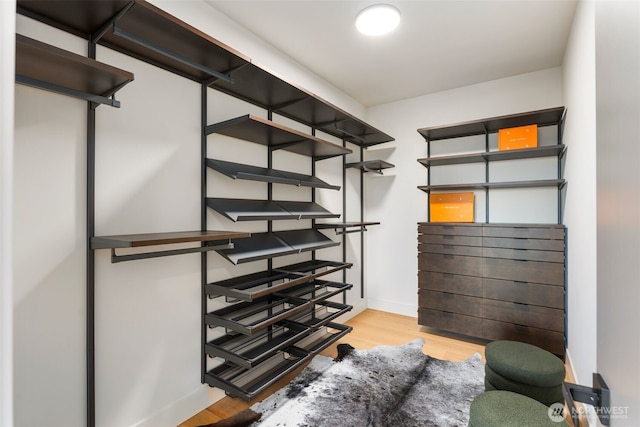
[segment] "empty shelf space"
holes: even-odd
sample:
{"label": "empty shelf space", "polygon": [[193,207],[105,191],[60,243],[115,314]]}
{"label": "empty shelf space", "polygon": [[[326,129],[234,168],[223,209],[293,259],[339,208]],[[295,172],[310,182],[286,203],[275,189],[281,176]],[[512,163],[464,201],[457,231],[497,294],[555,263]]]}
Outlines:
{"label": "empty shelf space", "polygon": [[234,221],[275,220],[285,219],[288,220],[295,219],[338,218],[340,214],[333,214],[314,202],[280,201],[237,199],[213,198],[207,198],[207,206],[211,208]]}
{"label": "empty shelf space", "polygon": [[556,187],[560,189],[567,183],[564,179],[553,179],[549,180],[516,181],[504,182],[476,183],[470,184],[430,185],[418,186],[418,189],[428,193],[432,191],[444,191],[467,190],[501,189],[514,188],[525,188],[548,187]]}
{"label": "empty shelf space", "polygon": [[299,323],[314,328],[323,326],[345,313],[351,310],[352,306],[329,301],[321,301],[316,303],[313,307],[305,309],[288,318],[288,320]]}
{"label": "empty shelf space", "polygon": [[229,395],[249,401],[272,384],[295,369],[310,358],[311,354],[295,347],[289,347],[286,352],[280,352],[261,363],[255,367],[248,369],[239,366],[227,364],[222,364],[211,370],[204,375],[206,383],[211,386],[220,388],[226,391]]}
{"label": "empty shelf space", "polygon": [[228,240],[235,239],[247,238],[252,235],[247,232],[221,231],[186,231],[184,232],[173,232],[104,236],[96,236],[91,238],[91,249],[97,249],[128,248],[181,243],[196,242],[204,242]]}
{"label": "empty shelf space", "polygon": [[563,106],[530,112],[522,113],[466,122],[444,126],[431,127],[418,129],[418,131],[426,140],[430,141],[468,136],[496,132],[500,129],[535,124],[539,126],[548,126],[557,125],[561,123],[563,119],[565,110]]}
{"label": "empty shelf space", "polygon": [[566,145],[555,145],[530,148],[513,150],[495,151],[457,155],[447,156],[441,156],[417,159],[419,163],[426,167],[458,164],[475,163],[490,161],[496,161],[535,158],[555,156],[563,155],[566,150]]}
{"label": "empty shelf space", "polygon": [[284,322],[265,329],[258,333],[251,336],[239,334],[228,334],[208,342],[205,346],[205,350],[208,355],[212,357],[221,357],[239,366],[246,368],[251,368],[280,350],[291,345],[305,336],[309,334],[310,330],[308,327],[291,322]]}
{"label": "empty shelf space", "polygon": [[336,246],[341,243],[335,242],[316,230],[297,230],[281,231],[269,233],[255,233],[249,239],[239,240],[232,249],[224,249],[217,251],[223,256],[231,262],[235,264],[276,257],[290,254]]}
{"label": "empty shelf space", "polygon": [[221,296],[246,301],[252,301],[276,292],[281,292],[319,277],[350,267],[351,264],[328,261],[311,261],[268,271],[259,272],[212,283],[205,285],[205,291],[210,297]]}
{"label": "empty shelf space", "polygon": [[284,297],[293,297],[316,302],[322,301],[342,293],[352,288],[353,285],[344,283],[319,280],[314,280],[277,293],[276,295]]}
{"label": "empty shelf space", "polygon": [[217,133],[231,137],[268,146],[274,149],[280,149],[319,159],[328,158],[351,153],[351,150],[282,125],[253,115],[246,115],[205,127],[207,134]]}
{"label": "empty shelf space", "polygon": [[296,347],[300,348],[314,355],[320,352],[344,336],[352,331],[352,327],[331,322],[326,324],[326,326],[322,327],[296,343]]}
{"label": "empty shelf space", "polygon": [[114,106],[119,106],[119,102],[109,98],[118,90],[134,79],[133,74],[89,58],[78,55],[21,35],[16,34],[16,82],[22,84],[47,90],[81,99]]}
{"label": "empty shelf space", "polygon": [[207,159],[207,165],[208,167],[233,179],[239,179],[275,183],[298,186],[339,190],[342,187],[329,184],[313,176],[278,170],[262,167],[247,165],[219,160]]}
{"label": "empty shelf space", "polygon": [[270,299],[266,298],[265,299],[253,302],[244,302],[225,307],[206,314],[205,319],[208,325],[214,327],[218,326],[226,328],[245,335],[251,335],[273,324],[307,308],[313,303],[299,299],[287,298]]}
{"label": "empty shelf space", "polygon": [[387,169],[395,167],[394,165],[385,161],[379,160],[369,160],[371,161],[356,162],[352,163],[348,163],[344,166],[347,168],[355,168],[359,169],[364,172],[373,172],[377,173],[382,174],[384,169]]}

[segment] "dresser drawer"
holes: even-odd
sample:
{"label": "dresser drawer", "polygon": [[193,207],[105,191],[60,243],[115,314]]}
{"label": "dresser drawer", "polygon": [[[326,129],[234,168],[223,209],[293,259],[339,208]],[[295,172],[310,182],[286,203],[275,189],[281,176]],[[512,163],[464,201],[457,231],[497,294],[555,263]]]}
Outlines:
{"label": "dresser drawer", "polygon": [[549,262],[564,263],[564,252],[552,251],[521,249],[510,249],[500,248],[482,247],[482,254],[484,257],[497,258],[501,258],[517,260],[523,260],[536,261]]}
{"label": "dresser drawer", "polygon": [[564,265],[560,263],[554,263],[531,261],[526,261],[491,258],[483,258],[483,277],[516,281],[528,282],[564,286]]}
{"label": "dresser drawer", "polygon": [[564,358],[565,353],[564,338],[563,333],[556,332],[490,320],[486,319],[482,320],[482,337],[493,341],[498,340],[509,340],[525,342],[539,347],[551,352]]}
{"label": "dresser drawer", "polygon": [[419,271],[418,276],[418,280],[419,288],[428,290],[453,293],[472,296],[483,297],[483,289],[482,278],[478,277],[458,275],[447,273],[443,273]]}
{"label": "dresser drawer", "polygon": [[517,238],[540,239],[551,239],[564,240],[565,232],[565,228],[560,226],[537,227],[529,226],[485,226],[483,229],[483,236],[488,237],[502,237]]}
{"label": "dresser drawer", "polygon": [[449,225],[433,223],[419,223],[418,228],[418,232],[424,234],[443,234],[447,235],[470,236],[483,236],[482,226],[476,225],[471,225],[467,226],[463,225]]}
{"label": "dresser drawer", "polygon": [[490,248],[501,248],[520,249],[535,250],[556,251],[563,252],[565,248],[565,244],[564,240],[539,239],[517,238],[485,237],[482,238],[483,246]]}
{"label": "dresser drawer", "polygon": [[474,317],[423,308],[418,308],[418,322],[420,325],[464,335],[480,337],[482,333],[482,326],[481,319]]}
{"label": "dresser drawer", "polygon": [[483,297],[489,299],[516,302],[564,310],[564,288],[560,286],[546,285],[532,283],[511,281],[485,278],[482,283]]}
{"label": "dresser drawer", "polygon": [[431,244],[423,243],[418,246],[418,251],[421,252],[437,253],[446,254],[464,255],[471,256],[482,256],[483,248],[476,246],[462,246],[450,244]]}
{"label": "dresser drawer", "polygon": [[484,299],[482,312],[484,318],[519,325],[532,327],[550,330],[562,333],[564,332],[564,312],[562,310],[512,302]]}
{"label": "dresser drawer", "polygon": [[419,307],[424,308],[441,311],[450,312],[477,317],[482,317],[483,302],[482,298],[478,298],[474,297],[451,293],[436,292],[422,289],[419,292]]}
{"label": "dresser drawer", "polygon": [[422,234],[418,236],[419,243],[441,244],[454,245],[471,246],[475,246],[479,247],[482,246],[482,237],[478,236],[466,236],[450,234]]}
{"label": "dresser drawer", "polygon": [[474,257],[457,255],[442,254],[420,253],[418,256],[418,265],[420,270],[447,273],[475,276],[481,276],[482,272],[482,258],[478,257]]}

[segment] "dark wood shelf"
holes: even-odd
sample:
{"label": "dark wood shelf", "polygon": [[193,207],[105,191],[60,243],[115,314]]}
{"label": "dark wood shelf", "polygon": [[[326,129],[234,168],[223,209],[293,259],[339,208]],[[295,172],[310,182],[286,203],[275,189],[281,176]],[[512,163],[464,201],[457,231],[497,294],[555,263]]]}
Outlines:
{"label": "dark wood shelf", "polygon": [[277,257],[297,253],[326,248],[339,245],[339,242],[335,242],[316,230],[308,229],[310,230],[292,230],[267,233],[255,233],[248,239],[239,240],[232,249],[225,249],[216,251],[235,265],[252,261]]}
{"label": "dark wood shelf", "polygon": [[16,82],[22,84],[82,99],[118,107],[120,102],[109,98],[128,83],[133,81],[134,77],[132,73],[64,50],[21,35],[16,34]]}
{"label": "dark wood shelf", "polygon": [[460,164],[476,163],[480,163],[488,161],[497,161],[523,159],[538,158],[564,155],[566,149],[565,145],[560,144],[558,145],[545,146],[515,150],[495,151],[446,156],[431,157],[418,159],[419,163],[426,167]]}
{"label": "dark wood shelf", "polygon": [[206,134],[216,133],[239,139],[256,143],[277,149],[281,149],[317,159],[323,159],[352,153],[352,150],[346,148],[315,137],[266,119],[251,115],[246,115],[207,126]]}
{"label": "dark wood shelf", "polygon": [[96,236],[91,238],[91,249],[104,249],[127,248],[172,244],[195,242],[204,242],[228,240],[246,238],[250,237],[251,233],[245,232],[223,231],[187,231],[183,232],[174,232],[120,235],[104,236]]}
{"label": "dark wood shelf", "polygon": [[497,132],[499,129],[536,124],[541,127],[557,125],[561,124],[564,117],[565,107],[552,108],[517,114],[501,116],[485,119],[459,123],[443,126],[421,128],[417,130],[426,140],[431,141]]}
{"label": "dark wood shelf", "polygon": [[[366,147],[395,140],[392,137],[315,95],[281,78],[235,50],[145,1],[137,0],[131,5],[127,0],[78,1],[53,0],[49,1],[33,0],[19,0],[16,7],[19,13],[87,39],[107,28],[98,43],[110,48],[200,83],[206,81],[215,89],[264,108],[360,146]],[[122,13],[114,27],[113,22],[118,13]]]}
{"label": "dark wood shelf", "polygon": [[239,179],[298,186],[316,188],[321,188],[338,190],[342,187],[329,184],[314,176],[267,168],[224,161],[220,160],[208,159],[206,161],[208,167],[233,179]]}
{"label": "dark wood shelf", "polygon": [[556,187],[560,190],[567,182],[563,179],[553,179],[551,180],[540,180],[522,181],[500,182],[481,183],[459,184],[431,185],[418,186],[419,189],[428,193],[432,191],[446,191],[469,190],[503,189],[512,188],[525,188],[548,187]]}
{"label": "dark wood shelf", "polygon": [[370,160],[368,161],[348,163],[344,166],[347,168],[354,168],[359,169],[363,172],[373,172],[381,174],[383,170],[395,167],[395,165],[382,160]]}

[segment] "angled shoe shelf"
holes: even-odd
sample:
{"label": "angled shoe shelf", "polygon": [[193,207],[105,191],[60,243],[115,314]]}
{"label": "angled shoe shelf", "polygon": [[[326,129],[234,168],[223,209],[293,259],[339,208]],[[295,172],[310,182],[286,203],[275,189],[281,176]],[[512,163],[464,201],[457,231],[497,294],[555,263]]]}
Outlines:
{"label": "angled shoe shelf", "polygon": [[205,320],[208,326],[221,326],[239,333],[247,335],[251,335],[281,320],[288,318],[292,315],[308,308],[314,303],[300,299],[288,298],[278,298],[276,299],[264,298],[258,301],[238,303],[209,313],[205,315]]}
{"label": "angled shoe shelf", "polygon": [[205,382],[212,387],[217,387],[226,391],[229,395],[249,401],[278,380],[303,364],[311,357],[311,353],[295,347],[288,347],[285,352],[279,352],[255,367],[248,369],[235,365],[225,363],[211,370],[204,375]]}
{"label": "angled shoe shelf", "polygon": [[359,169],[363,172],[374,172],[382,175],[384,169],[387,169],[395,167],[394,165],[385,161],[381,160],[370,160],[368,161],[348,163],[344,166],[347,168],[354,168]]}
{"label": "angled shoe shelf", "polygon": [[[351,267],[351,264],[317,260],[279,268],[271,271],[264,271],[233,278],[208,284],[205,287],[205,291],[209,297],[222,296],[244,301],[252,301],[274,293],[283,291],[322,276]],[[345,285],[345,290],[352,285]]]}
{"label": "angled shoe shelf", "polygon": [[305,307],[294,315],[287,319],[313,328],[317,328],[325,325],[353,308],[352,306],[329,301],[320,301],[311,307]]}
{"label": "angled shoe shelf", "polygon": [[276,292],[275,295],[283,297],[293,297],[318,302],[340,294],[347,290],[351,289],[353,285],[340,282],[335,282],[320,280],[313,280],[283,291]]}
{"label": "angled shoe shelf", "polygon": [[323,234],[315,230],[290,230],[284,231],[251,234],[252,237],[236,243],[234,248],[217,250],[220,254],[232,263],[237,264],[264,259],[330,247],[339,245],[340,243],[334,242]]}
{"label": "angled shoe shelf", "polygon": [[120,103],[112,97],[116,92],[134,79],[134,74],[64,50],[21,35],[16,34],[16,82],[21,84],[38,88],[96,103],[119,107]]}
{"label": "angled shoe shelf", "polygon": [[313,176],[278,170],[212,159],[207,159],[207,165],[208,167],[233,179],[250,180],[271,183],[275,183],[298,186],[339,190],[342,187],[329,184]]}
{"label": "angled shoe shelf", "polygon": [[314,355],[319,353],[326,348],[344,336],[352,331],[352,327],[340,324],[330,322],[325,325],[320,327],[314,332],[296,343],[296,347],[309,352]]}
{"label": "angled shoe shelf", "polygon": [[331,213],[316,203],[312,202],[282,201],[257,200],[239,199],[212,198],[207,198],[207,206],[222,214],[233,221],[277,220],[285,219],[290,220],[325,218],[336,218],[341,215]]}
{"label": "angled shoe shelf", "polygon": [[246,115],[208,126],[204,129],[207,135],[215,133],[271,147],[275,149],[281,149],[317,159],[323,159],[348,154],[352,152],[351,150],[282,125],[253,115]]}
{"label": "angled shoe shelf", "polygon": [[310,328],[296,323],[283,321],[252,335],[235,334],[230,334],[224,335],[207,343],[205,350],[210,357],[218,357],[223,358],[239,366],[246,368],[250,368],[257,365],[277,352],[293,344],[310,333]]}

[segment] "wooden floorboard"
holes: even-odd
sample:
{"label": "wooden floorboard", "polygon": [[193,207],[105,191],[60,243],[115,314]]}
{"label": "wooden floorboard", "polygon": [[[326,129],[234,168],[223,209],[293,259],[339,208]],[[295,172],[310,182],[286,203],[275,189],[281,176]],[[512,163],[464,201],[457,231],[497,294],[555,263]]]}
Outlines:
{"label": "wooden floorboard", "polygon": [[[378,345],[401,345],[409,342],[416,338],[424,339],[425,343],[422,349],[425,354],[440,359],[454,361],[462,361],[470,357],[475,353],[479,353],[484,361],[484,344],[436,334],[417,324],[417,318],[375,310],[368,309],[344,323],[353,327],[353,331],[321,353],[332,358],[337,356],[337,345],[345,342],[358,349],[369,349]],[[249,403],[237,398],[225,397],[177,426],[179,427],[196,427],[216,422],[229,417],[264,399],[287,384],[301,372],[301,367],[276,383],[255,398],[253,402]],[[571,370],[567,366],[567,381],[574,382],[570,374]]]}

